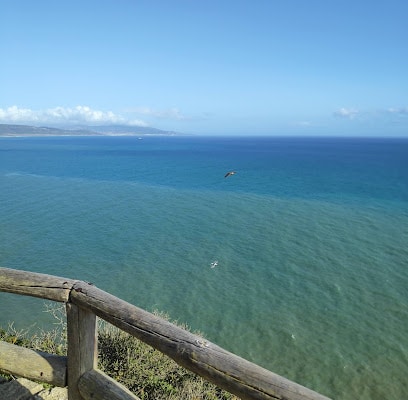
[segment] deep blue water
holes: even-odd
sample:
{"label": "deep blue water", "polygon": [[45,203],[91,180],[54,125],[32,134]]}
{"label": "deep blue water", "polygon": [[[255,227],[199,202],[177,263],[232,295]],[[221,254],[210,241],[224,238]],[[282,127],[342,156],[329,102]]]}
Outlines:
{"label": "deep blue water", "polygon": [[[0,265],[90,281],[99,287],[147,310],[159,310],[201,332],[210,340],[277,373],[336,399],[402,399],[408,391],[406,376],[408,372],[408,249],[408,140],[372,138],[266,138],[144,137],[142,141],[134,137],[51,137],[45,138],[0,138]],[[18,327],[30,326],[37,320],[48,322],[40,300],[0,293],[0,325],[13,320]],[[236,170],[236,175],[224,178],[228,170]]]}

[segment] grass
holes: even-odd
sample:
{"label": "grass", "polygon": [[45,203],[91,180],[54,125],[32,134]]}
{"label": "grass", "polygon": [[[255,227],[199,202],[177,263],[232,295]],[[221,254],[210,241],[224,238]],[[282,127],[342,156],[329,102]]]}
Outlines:
{"label": "grass", "polygon": [[[157,399],[180,400],[234,400],[238,398],[208,382],[191,372],[180,366],[171,359],[153,348],[130,335],[107,323],[99,323],[98,332],[98,368],[125,386],[142,400]],[[29,335],[28,331],[16,330],[12,324],[6,329],[0,329],[0,340],[18,345],[59,355],[66,355],[66,325],[63,308],[49,308],[45,311],[52,313],[57,320],[56,327],[51,330]]]}

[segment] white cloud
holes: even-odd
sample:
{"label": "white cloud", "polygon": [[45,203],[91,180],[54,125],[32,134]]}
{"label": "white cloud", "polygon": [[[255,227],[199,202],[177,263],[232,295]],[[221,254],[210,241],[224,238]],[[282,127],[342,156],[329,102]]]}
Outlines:
{"label": "white cloud", "polygon": [[340,108],[340,109],[334,112],[334,115],[338,117],[350,119],[354,119],[359,113],[359,111],[354,109],[346,108]]}
{"label": "white cloud", "polygon": [[5,109],[0,109],[0,121],[14,122],[33,121],[38,122],[38,115],[33,111],[29,109],[21,108],[16,107],[18,106],[12,106]]}
{"label": "white cloud", "polygon": [[5,109],[0,109],[0,121],[4,123],[24,123],[47,124],[94,124],[98,125],[103,124],[119,124],[141,126],[147,125],[144,121],[138,120],[129,120],[120,115],[115,114],[111,111],[105,111],[95,110],[87,106],[79,105],[73,108],[61,107],[50,108],[45,110],[34,110],[12,106]]}
{"label": "white cloud", "polygon": [[152,117],[162,119],[180,120],[184,120],[188,119],[185,115],[184,116],[178,108],[172,108],[161,110],[151,109],[153,108],[147,107],[137,107],[129,110],[127,111],[138,114]]}
{"label": "white cloud", "polygon": [[309,127],[313,126],[313,125],[311,121],[298,121],[294,123],[295,126],[302,127]]}
{"label": "white cloud", "polygon": [[387,111],[392,114],[407,115],[408,115],[408,107],[401,107],[399,108],[389,108]]}
{"label": "white cloud", "polygon": [[368,121],[372,121],[387,118],[388,121],[390,117],[391,118],[402,118],[408,115],[408,107],[397,107],[393,108],[385,108],[374,110],[362,110],[362,111],[350,108],[341,108],[333,113],[335,116],[351,120]]}

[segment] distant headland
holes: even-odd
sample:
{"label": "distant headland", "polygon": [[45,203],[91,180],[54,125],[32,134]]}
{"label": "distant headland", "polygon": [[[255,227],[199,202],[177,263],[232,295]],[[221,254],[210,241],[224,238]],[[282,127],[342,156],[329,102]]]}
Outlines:
{"label": "distant headland", "polygon": [[69,128],[60,128],[41,126],[22,125],[4,124],[0,124],[0,137],[18,137],[31,136],[29,137],[42,136],[136,136],[157,135],[166,136],[183,135],[183,134],[171,131],[167,131],[155,128],[138,126],[117,125],[95,126],[79,126],[68,129]]}

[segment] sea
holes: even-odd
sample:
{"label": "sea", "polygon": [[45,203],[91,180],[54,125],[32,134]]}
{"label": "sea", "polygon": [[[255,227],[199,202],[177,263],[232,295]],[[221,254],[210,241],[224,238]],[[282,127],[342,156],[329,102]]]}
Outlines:
{"label": "sea", "polygon": [[[170,319],[202,333],[209,341],[285,377],[334,399],[401,400],[408,397],[408,138],[258,137],[165,136],[122,137],[0,137],[0,266],[84,280],[141,308],[166,313]],[[36,329],[53,323],[43,300],[0,292],[0,326],[12,324],[17,329]],[[225,177],[230,170],[236,173]]]}

